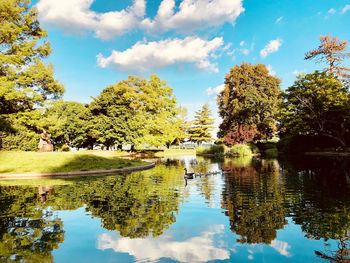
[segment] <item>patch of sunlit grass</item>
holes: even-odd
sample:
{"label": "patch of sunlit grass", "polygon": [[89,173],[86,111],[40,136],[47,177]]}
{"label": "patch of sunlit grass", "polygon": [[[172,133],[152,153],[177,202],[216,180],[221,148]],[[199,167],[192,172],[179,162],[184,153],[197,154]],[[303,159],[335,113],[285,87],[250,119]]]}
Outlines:
{"label": "patch of sunlit grass", "polygon": [[0,173],[18,173],[37,172],[37,173],[54,172],[89,171],[94,170],[106,170],[145,165],[147,163],[140,160],[129,160],[111,156],[100,156],[92,154],[76,152],[57,152],[49,153],[27,152],[0,152]]}

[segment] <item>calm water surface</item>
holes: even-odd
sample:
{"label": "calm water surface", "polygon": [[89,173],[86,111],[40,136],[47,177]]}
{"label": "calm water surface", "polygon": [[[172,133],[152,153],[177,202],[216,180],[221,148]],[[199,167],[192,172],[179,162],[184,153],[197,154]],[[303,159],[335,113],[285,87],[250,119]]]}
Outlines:
{"label": "calm water surface", "polygon": [[[0,181],[0,262],[20,261],[29,262],[237,262],[350,262],[350,161],[345,159],[313,158],[292,159],[285,158],[280,160],[243,158],[218,160],[188,156],[176,158],[160,159],[155,169],[129,174],[92,178],[15,181]],[[184,167],[201,174],[224,169],[229,173],[198,177],[184,181]]]}

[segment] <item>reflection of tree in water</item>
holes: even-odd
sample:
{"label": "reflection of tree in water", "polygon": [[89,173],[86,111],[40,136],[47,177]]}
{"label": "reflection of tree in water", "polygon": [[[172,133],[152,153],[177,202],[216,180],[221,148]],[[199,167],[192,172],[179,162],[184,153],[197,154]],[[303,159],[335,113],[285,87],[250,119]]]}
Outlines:
{"label": "reflection of tree in water", "polygon": [[158,236],[162,234],[164,230],[176,221],[175,214],[178,212],[180,195],[177,189],[177,177],[173,174],[179,174],[179,168],[171,168],[160,165],[151,171],[127,175],[123,175],[116,177],[108,177],[103,180],[93,181],[93,187],[89,187],[89,194],[85,194],[84,201],[87,206],[87,210],[92,212],[92,215],[101,218],[103,228],[110,230],[118,230],[122,236],[133,238],[148,236],[151,232],[153,236]]}
{"label": "reflection of tree in water", "polygon": [[217,171],[218,169],[213,167],[219,160],[215,158],[208,158],[200,156],[197,156],[197,161],[194,166],[194,170],[197,174],[201,174],[204,176],[198,177],[197,177],[195,182],[196,186],[197,189],[206,200],[208,204],[210,204],[213,198],[215,189],[216,189],[215,177],[219,175],[215,175],[211,176],[207,174],[210,172]]}
{"label": "reflection of tree in water", "polygon": [[290,210],[292,214],[294,222],[300,225],[308,238],[317,239],[333,239],[338,240],[338,250],[325,252],[319,251],[315,252],[317,256],[332,262],[349,262],[349,244],[350,222],[350,198],[349,194],[350,190],[350,162],[344,159],[328,158],[304,158],[302,159],[292,159],[287,162],[284,160],[283,165],[287,192],[292,193],[289,197]]}
{"label": "reflection of tree in water", "polygon": [[263,243],[270,244],[276,237],[276,231],[282,228],[287,223],[284,217],[285,216],[283,204],[283,188],[279,183],[279,172],[278,163],[274,161],[265,161],[248,159],[248,160],[241,159],[237,160],[233,159],[222,166],[226,170],[232,171],[225,174],[225,187],[223,191],[223,195],[222,208],[227,209],[226,214],[230,219],[231,230],[242,237],[237,242],[246,243]]}
{"label": "reflection of tree in water", "polygon": [[[102,227],[109,230],[118,230],[122,236],[126,236],[132,238],[148,236],[150,234],[157,236],[161,235],[165,229],[175,222],[179,206],[182,196],[180,186],[182,184],[183,168],[180,166],[173,166],[167,167],[163,165],[157,165],[157,167],[151,170],[133,173],[128,175],[109,176],[105,177],[89,179],[75,179],[72,184],[62,186],[33,188],[27,187],[17,187],[19,191],[13,192],[8,192],[8,197],[2,196],[4,201],[13,199],[14,203],[11,207],[7,214],[11,217],[16,209],[22,214],[35,213],[41,213],[43,209],[50,207],[51,210],[71,210],[76,209],[85,205],[87,211],[91,212],[91,216],[101,218]],[[9,189],[12,187],[0,187],[3,189]],[[26,193],[27,197],[22,196],[22,192]],[[37,201],[31,203],[32,199]]]}
{"label": "reflection of tree in water", "polygon": [[11,262],[9,261],[42,262],[53,262],[53,258],[51,254],[53,250],[58,248],[58,244],[63,243],[65,234],[62,228],[63,226],[61,219],[54,218],[51,211],[39,209],[40,201],[37,188],[27,188],[24,192],[22,187],[0,187],[1,194],[0,205],[1,209],[0,218],[0,261]]}
{"label": "reflection of tree in water", "polygon": [[315,251],[316,256],[329,261],[329,262],[344,263],[349,263],[350,261],[350,246],[349,242],[350,238],[350,233],[348,233],[348,237],[340,239],[338,245],[338,249],[334,251],[327,250],[326,252]]}

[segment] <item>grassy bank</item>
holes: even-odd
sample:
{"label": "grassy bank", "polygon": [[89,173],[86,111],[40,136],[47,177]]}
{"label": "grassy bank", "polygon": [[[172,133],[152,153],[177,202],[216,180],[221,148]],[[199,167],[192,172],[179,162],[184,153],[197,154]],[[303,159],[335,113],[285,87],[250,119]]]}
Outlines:
{"label": "grassy bank", "polygon": [[195,149],[166,149],[162,151],[156,153],[155,156],[159,157],[168,156],[186,155],[193,155],[197,152],[196,151]]}
{"label": "grassy bank", "polygon": [[259,150],[258,147],[253,144],[247,143],[245,144],[237,144],[233,145],[229,151],[225,154],[229,157],[240,156],[251,156],[259,154]]}
{"label": "grassy bank", "polygon": [[84,152],[66,152],[68,153],[60,152],[47,153],[27,152],[0,152],[0,173],[23,173],[30,172],[41,173],[84,171],[99,170],[107,170],[139,166],[149,164],[139,160],[131,160],[123,159],[113,156],[101,156]]}
{"label": "grassy bank", "polygon": [[199,155],[213,155],[217,156],[224,155],[225,150],[225,146],[223,145],[211,145],[213,146],[205,147],[197,147],[196,150],[196,154]]}

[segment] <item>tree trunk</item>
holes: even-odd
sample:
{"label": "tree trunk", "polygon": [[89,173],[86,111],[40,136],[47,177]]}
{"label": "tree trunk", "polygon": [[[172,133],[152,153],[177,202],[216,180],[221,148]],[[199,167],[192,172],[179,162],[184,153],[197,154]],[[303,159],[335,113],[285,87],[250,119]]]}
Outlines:
{"label": "tree trunk", "polygon": [[341,138],[340,137],[328,134],[323,134],[324,136],[334,139],[340,143],[342,148],[345,149],[347,148],[347,143],[346,145],[345,139]]}

